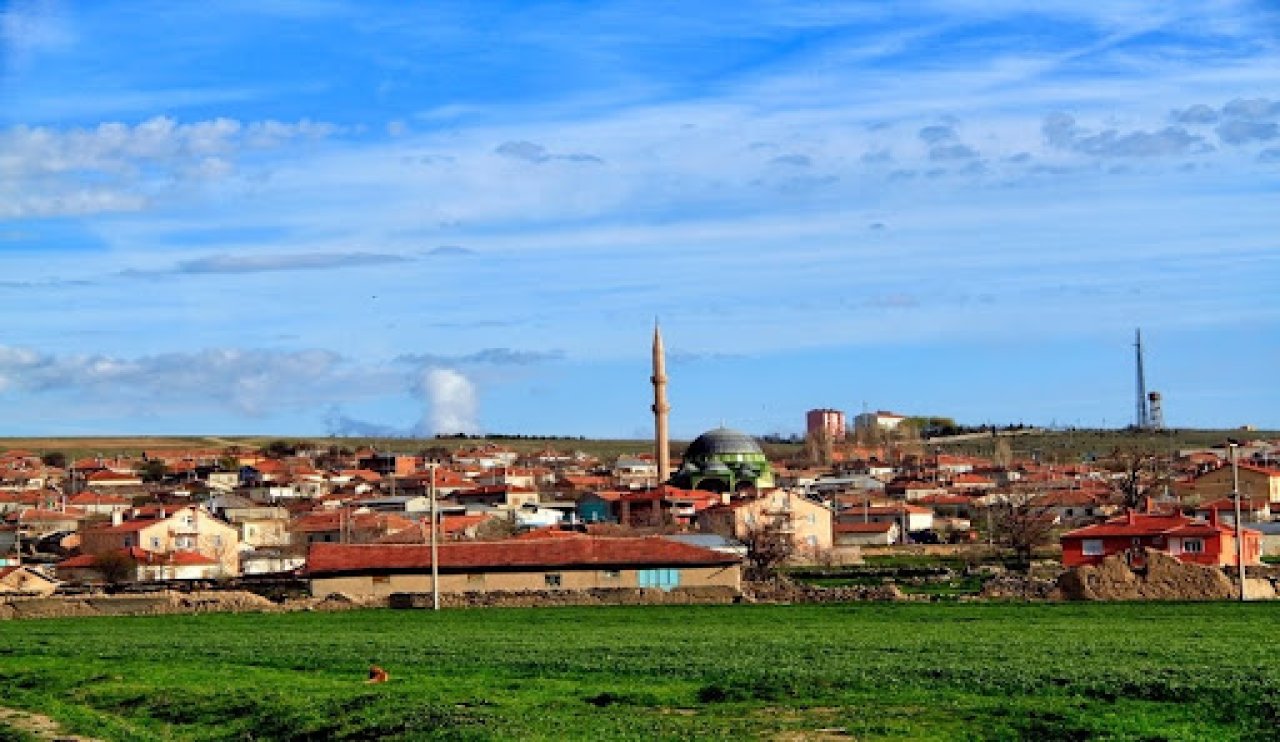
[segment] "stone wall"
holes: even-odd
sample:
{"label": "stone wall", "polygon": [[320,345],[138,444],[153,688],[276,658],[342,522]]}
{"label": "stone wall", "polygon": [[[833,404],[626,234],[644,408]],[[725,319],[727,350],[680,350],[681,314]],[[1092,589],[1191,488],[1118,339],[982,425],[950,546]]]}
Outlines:
{"label": "stone wall", "polygon": [[0,619],[54,618],[92,616],[134,616],[236,611],[271,611],[288,610],[287,606],[278,604],[252,593],[239,591],[166,592],[118,595],[55,596],[42,598],[22,597],[0,598]]}
{"label": "stone wall", "polygon": [[[678,587],[672,590],[629,588],[601,588],[581,590],[549,590],[442,593],[440,599],[441,608],[583,606],[592,605],[673,605],[696,604],[727,604],[736,602],[739,598],[738,592],[726,586]],[[433,601],[431,593],[393,593],[387,601],[391,608],[416,609],[431,608]]]}

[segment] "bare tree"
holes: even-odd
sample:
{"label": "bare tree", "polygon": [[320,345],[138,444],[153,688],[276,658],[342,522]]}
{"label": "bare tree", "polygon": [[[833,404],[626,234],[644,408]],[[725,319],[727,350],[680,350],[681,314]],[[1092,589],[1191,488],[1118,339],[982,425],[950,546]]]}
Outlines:
{"label": "bare tree", "polygon": [[746,578],[750,580],[763,581],[775,577],[778,569],[794,554],[794,543],[783,519],[777,518],[764,518],[748,524],[739,532],[738,539],[745,545]]}
{"label": "bare tree", "polygon": [[824,426],[807,434],[805,441],[805,456],[809,463],[818,466],[829,466],[833,458],[833,441],[829,432]]}
{"label": "bare tree", "polygon": [[1148,496],[1155,495],[1171,488],[1173,481],[1168,459],[1159,455],[1140,445],[1132,444],[1125,447],[1117,447],[1103,462],[1104,467],[1113,474],[1113,486],[1122,499],[1122,503],[1127,509],[1137,510],[1142,508]]}
{"label": "bare tree", "polygon": [[1012,551],[1017,563],[1024,567],[1029,565],[1035,549],[1048,543],[1056,525],[1055,514],[1051,506],[1045,504],[1040,494],[1029,491],[1014,491],[1005,494],[988,506],[993,539],[997,545]]}
{"label": "bare tree", "polygon": [[1007,437],[999,436],[997,432],[993,430],[993,453],[992,460],[995,465],[1002,468],[1007,468],[1013,463],[1013,456],[1011,447]]}
{"label": "bare tree", "polygon": [[476,529],[476,539],[484,541],[509,539],[520,531],[514,517],[494,516],[480,523]]}
{"label": "bare tree", "polygon": [[100,573],[107,584],[113,587],[136,579],[137,571],[137,561],[127,553],[122,551],[109,551],[96,556],[92,563],[93,568]]}

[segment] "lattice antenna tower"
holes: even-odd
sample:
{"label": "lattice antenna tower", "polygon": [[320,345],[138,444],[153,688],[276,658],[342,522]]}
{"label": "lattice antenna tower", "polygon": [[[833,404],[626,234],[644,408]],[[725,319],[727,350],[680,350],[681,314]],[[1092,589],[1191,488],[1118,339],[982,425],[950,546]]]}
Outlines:
{"label": "lattice antenna tower", "polygon": [[1135,329],[1136,382],[1136,395],[1135,426],[1139,429],[1149,429],[1151,425],[1151,420],[1148,395],[1146,389],[1142,344],[1140,329]]}

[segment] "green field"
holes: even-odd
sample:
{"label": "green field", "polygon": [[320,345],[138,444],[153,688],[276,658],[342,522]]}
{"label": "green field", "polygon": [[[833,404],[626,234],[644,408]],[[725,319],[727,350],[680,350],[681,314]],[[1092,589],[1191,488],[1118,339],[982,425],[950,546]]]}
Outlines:
{"label": "green field", "polygon": [[[42,711],[75,731],[110,739],[632,739],[725,738],[1254,740],[1280,738],[1280,663],[1273,652],[1280,604],[959,604],[954,603],[455,610],[442,612],[374,610],[344,613],[244,614],[0,622],[0,704]],[[393,681],[379,686],[361,682],[371,661],[389,669]]]}

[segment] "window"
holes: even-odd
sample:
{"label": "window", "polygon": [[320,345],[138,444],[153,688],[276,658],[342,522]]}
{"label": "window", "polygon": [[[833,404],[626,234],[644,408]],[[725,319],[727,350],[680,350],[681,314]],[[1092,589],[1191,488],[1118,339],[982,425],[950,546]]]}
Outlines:
{"label": "window", "polygon": [[372,575],[372,584],[376,585],[383,584],[390,584],[390,579],[389,575]]}
{"label": "window", "polygon": [[1202,539],[1196,538],[1185,538],[1182,543],[1182,551],[1185,553],[1199,554],[1204,552],[1204,544]]}
{"label": "window", "polygon": [[663,568],[658,569],[643,569],[638,571],[638,587],[643,588],[656,588],[664,590],[670,590],[680,585],[679,569]]}
{"label": "window", "polygon": [[544,583],[547,588],[558,588],[562,586],[562,575],[559,573],[547,573],[544,577]]}
{"label": "window", "polygon": [[485,575],[482,573],[470,573],[466,575],[466,580],[469,585],[477,585],[482,586],[485,582]]}
{"label": "window", "polygon": [[1103,541],[1100,539],[1085,539],[1082,544],[1082,552],[1084,556],[1100,556],[1104,554]]}
{"label": "window", "polygon": [[150,537],[150,542],[152,550],[160,550],[160,538],[156,536]]}
{"label": "window", "polygon": [[607,569],[603,571],[603,577],[610,580],[619,579],[620,577],[620,571],[615,569]]}

